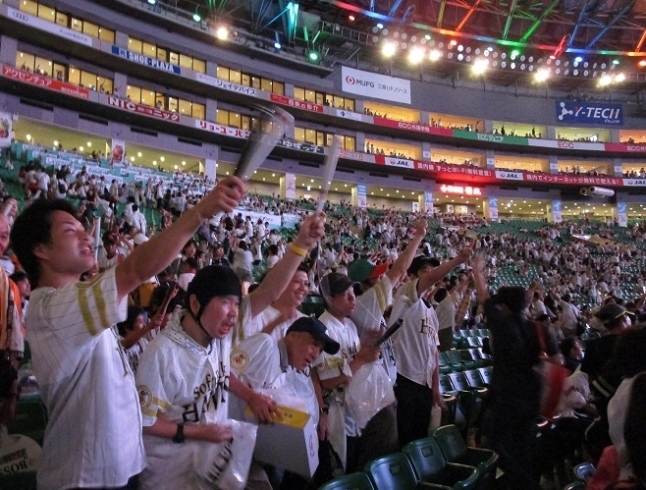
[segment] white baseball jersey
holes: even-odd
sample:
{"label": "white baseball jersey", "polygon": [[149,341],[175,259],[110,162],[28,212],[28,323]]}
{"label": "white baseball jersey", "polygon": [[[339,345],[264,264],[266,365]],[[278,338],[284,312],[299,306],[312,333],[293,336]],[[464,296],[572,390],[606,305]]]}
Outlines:
{"label": "white baseball jersey", "polygon": [[126,319],[127,297],[118,303],[114,267],[88,281],[70,284],[58,289],[50,288],[37,288],[31,293],[29,310],[26,320],[29,341],[33,354],[34,369],[49,416],[44,440],[43,455],[38,473],[38,487],[43,490],[85,487],[123,487],[130,477],[141,472],[145,465],[144,451],[141,434],[141,415],[133,376],[120,343],[115,324]]}
{"label": "white baseball jersey", "polygon": [[[210,346],[205,348],[195,342],[181,327],[179,319],[175,319],[156,337],[148,344],[140,360],[136,378],[144,426],[153,426],[159,414],[171,422],[190,424],[227,423],[228,415],[228,394],[230,339],[213,340]],[[216,458],[224,445],[201,441],[189,440],[182,444],[173,443],[172,439],[144,435],[147,463],[145,471],[139,477],[140,489],[178,488],[187,489],[205,488],[196,476],[199,466],[196,461],[201,458]]]}
{"label": "white baseball jersey", "polygon": [[433,308],[427,305],[417,294],[417,279],[404,285],[398,292],[395,298],[390,321],[392,325],[401,318],[403,323],[399,330],[393,335],[397,360],[398,374],[421,385],[432,386],[432,376],[436,366],[437,345],[439,345],[438,330],[439,325],[437,317]]}
{"label": "white baseball jersey", "polygon": [[[393,303],[393,298],[392,294],[393,286],[388,276],[384,276],[376,285],[372,287],[356,298],[356,308],[350,317],[357,326],[358,331],[360,335],[363,333],[364,329],[368,331],[377,330],[387,325],[382,315],[388,307]],[[397,371],[396,358],[392,340],[389,339],[381,345],[381,353],[383,365],[393,385],[396,380]]]}

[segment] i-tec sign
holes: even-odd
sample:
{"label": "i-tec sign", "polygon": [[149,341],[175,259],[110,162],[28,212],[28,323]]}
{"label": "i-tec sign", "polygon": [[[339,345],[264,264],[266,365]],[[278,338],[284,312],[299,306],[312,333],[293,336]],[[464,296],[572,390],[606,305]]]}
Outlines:
{"label": "i-tec sign", "polygon": [[556,101],[556,118],[559,123],[570,123],[600,126],[610,125],[611,126],[618,126],[623,125],[623,109],[621,104],[613,104],[592,102],[568,101]]}

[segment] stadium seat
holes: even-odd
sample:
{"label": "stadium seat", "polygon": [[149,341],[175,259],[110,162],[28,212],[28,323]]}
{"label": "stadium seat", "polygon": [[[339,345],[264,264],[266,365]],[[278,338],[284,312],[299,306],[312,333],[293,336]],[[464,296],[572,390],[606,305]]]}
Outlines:
{"label": "stadium seat", "polygon": [[414,441],[408,444],[403,448],[403,452],[408,456],[419,479],[423,482],[427,482],[439,484],[447,486],[457,490],[475,489],[478,482],[479,473],[475,467],[452,463],[448,463],[445,459],[437,442],[433,437],[426,438]]}
{"label": "stadium seat", "polygon": [[430,483],[422,483],[418,478],[414,470],[411,462],[405,454],[400,452],[391,454],[377,459],[367,464],[364,470],[369,476],[376,490],[409,490],[429,488],[433,488],[445,490],[450,490],[450,487],[442,486]]}
{"label": "stadium seat", "polygon": [[498,456],[495,452],[484,449],[467,447],[466,443],[462,437],[458,428],[454,425],[448,425],[437,429],[432,433],[437,441],[447,461],[473,466],[477,468],[479,472],[478,490],[493,489],[497,465]]}
{"label": "stadium seat", "polygon": [[485,385],[490,385],[491,383],[493,370],[491,366],[486,366],[488,367],[483,367],[477,369]]}
{"label": "stadium seat", "polygon": [[319,490],[374,490],[374,487],[368,475],[362,472],[357,472],[341,476],[330,481],[320,487]]}

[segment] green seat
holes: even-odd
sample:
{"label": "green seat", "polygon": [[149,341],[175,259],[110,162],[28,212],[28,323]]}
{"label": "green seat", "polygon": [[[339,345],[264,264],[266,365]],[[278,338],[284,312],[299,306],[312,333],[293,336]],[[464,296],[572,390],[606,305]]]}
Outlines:
{"label": "green seat", "polygon": [[318,488],[320,490],[376,490],[369,477],[366,473],[357,472],[341,476],[330,481]]}
{"label": "green seat", "polygon": [[433,488],[445,490],[450,490],[450,487],[427,483],[420,482],[414,470],[411,462],[405,454],[400,452],[381,457],[367,464],[364,470],[369,476],[374,487],[378,490],[411,490],[429,488]]}
{"label": "green seat", "polygon": [[446,460],[452,462],[463,464],[476,467],[479,472],[478,490],[492,489],[494,485],[498,456],[495,452],[489,450],[476,448],[471,448],[467,446],[458,428],[454,425],[448,425],[437,429],[432,433],[439,445]]}
{"label": "green seat", "polygon": [[417,440],[408,444],[403,448],[403,452],[408,456],[419,479],[423,482],[428,482],[447,486],[455,490],[475,489],[478,481],[478,471],[475,467],[452,463],[448,463],[445,459],[435,439],[431,437]]}
{"label": "green seat", "polygon": [[467,382],[471,388],[485,388],[485,383],[478,370],[474,369],[472,370],[468,370],[463,372],[464,375]]}

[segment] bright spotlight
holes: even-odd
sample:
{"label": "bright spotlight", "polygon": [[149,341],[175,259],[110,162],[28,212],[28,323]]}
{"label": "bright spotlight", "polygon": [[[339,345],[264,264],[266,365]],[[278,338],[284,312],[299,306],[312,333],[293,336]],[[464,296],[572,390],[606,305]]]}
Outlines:
{"label": "bright spotlight", "polygon": [[442,52],[436,49],[435,49],[430,52],[429,57],[430,61],[436,61],[440,59],[442,55]]}
{"label": "bright spotlight", "polygon": [[154,5],[156,2],[156,0],[148,0],[148,3],[152,5]]}
{"label": "bright spotlight", "polygon": [[612,82],[612,78],[608,75],[603,75],[599,80],[598,84],[601,86],[606,86],[610,84]]}
{"label": "bright spotlight", "polygon": [[221,26],[216,29],[216,38],[220,40],[227,40],[229,35],[229,31],[227,27],[223,26]]}
{"label": "bright spotlight", "polygon": [[199,13],[196,11],[193,15],[192,17],[195,22],[199,22],[201,21],[201,17]]}
{"label": "bright spotlight", "polygon": [[479,75],[483,74],[486,70],[489,63],[490,62],[486,59],[476,59],[472,67],[472,70],[474,74]]}
{"label": "bright spotlight", "polygon": [[579,63],[581,63],[583,60],[583,58],[579,56],[577,56],[576,58],[575,56],[574,62]]}
{"label": "bright spotlight", "polygon": [[535,80],[538,82],[543,82],[545,81],[549,78],[550,74],[550,70],[545,68],[539,68],[535,73]]}
{"label": "bright spotlight", "polygon": [[391,57],[395,54],[396,50],[396,46],[393,42],[387,41],[383,43],[382,50],[382,54],[386,57]]}
{"label": "bright spotlight", "polygon": [[615,80],[614,81],[618,83],[624,82],[626,78],[625,75],[626,74],[620,73],[615,76]]}
{"label": "bright spotlight", "polygon": [[409,62],[412,64],[417,64],[422,61],[423,57],[424,59],[424,54],[425,54],[423,49],[419,47],[413,47],[410,51],[408,57]]}
{"label": "bright spotlight", "polygon": [[383,29],[384,25],[382,23],[378,23],[376,27],[379,29]]}

